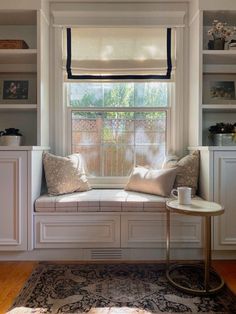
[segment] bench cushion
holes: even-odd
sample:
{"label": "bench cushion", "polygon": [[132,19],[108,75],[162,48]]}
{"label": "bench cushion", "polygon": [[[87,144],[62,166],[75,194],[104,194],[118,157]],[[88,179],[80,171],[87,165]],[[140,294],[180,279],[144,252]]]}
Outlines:
{"label": "bench cushion", "polygon": [[35,203],[35,211],[38,212],[109,212],[133,211],[148,212],[161,211],[165,209],[165,203],[168,198],[136,192],[129,191],[125,191],[122,189],[95,189],[84,192],[77,192],[70,194],[55,196],[43,195],[38,198]]}

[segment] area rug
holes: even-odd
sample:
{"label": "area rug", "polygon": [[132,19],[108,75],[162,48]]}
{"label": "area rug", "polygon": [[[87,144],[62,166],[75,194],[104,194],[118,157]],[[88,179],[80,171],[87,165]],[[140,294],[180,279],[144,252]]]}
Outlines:
{"label": "area rug", "polygon": [[[214,296],[200,297],[187,294],[180,292],[170,285],[165,276],[165,264],[72,264],[40,263],[32,274],[11,308],[8,313],[53,313],[78,313],[101,314],[132,314],[183,313],[236,313],[236,297],[225,286],[221,292]],[[203,280],[200,269],[196,275],[191,269],[186,280],[186,276],[180,273],[174,274],[187,285],[192,284]]]}

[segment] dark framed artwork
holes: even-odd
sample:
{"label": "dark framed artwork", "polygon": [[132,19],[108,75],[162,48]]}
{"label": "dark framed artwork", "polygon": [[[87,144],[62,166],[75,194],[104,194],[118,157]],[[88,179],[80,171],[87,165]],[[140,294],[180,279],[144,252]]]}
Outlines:
{"label": "dark framed artwork", "polygon": [[20,104],[18,105],[28,104],[37,105],[37,75],[34,73],[0,73],[0,103],[5,105],[10,104]]}
{"label": "dark framed artwork", "polygon": [[17,100],[17,99],[21,100],[25,99],[26,100],[28,99],[29,91],[29,81],[27,80],[3,80],[3,97],[1,97],[5,100]]}

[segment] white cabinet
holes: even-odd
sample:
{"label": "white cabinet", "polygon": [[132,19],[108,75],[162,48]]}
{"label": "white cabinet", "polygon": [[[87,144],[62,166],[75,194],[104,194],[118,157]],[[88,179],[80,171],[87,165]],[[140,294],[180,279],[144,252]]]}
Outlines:
{"label": "white cabinet", "polygon": [[42,175],[42,152],[49,149],[45,147],[17,147],[9,149],[9,148],[0,146],[0,251],[8,251],[29,250],[33,250],[33,240],[34,236],[33,227],[33,208],[35,199],[41,194]]}
{"label": "white cabinet", "polygon": [[236,250],[236,228],[235,224],[236,220],[236,194],[235,190],[236,184],[236,151],[227,151],[223,152],[215,151],[214,154],[214,200],[222,204],[225,208],[225,212],[223,215],[214,218],[214,249],[227,250]]}
{"label": "white cabinet", "polygon": [[13,151],[1,151],[0,154],[0,250],[27,250],[27,151],[21,151],[15,152]]}
{"label": "white cabinet", "polygon": [[[200,179],[199,190],[202,197],[207,200],[219,202],[225,207],[225,213],[219,217],[214,217],[213,232],[213,250],[236,250],[236,229],[235,225],[236,217],[236,195],[235,191],[236,181],[236,147],[232,139],[231,146],[207,146],[216,144],[209,135],[209,127],[218,123],[228,123],[232,124],[236,123],[236,99],[235,92],[236,70],[236,50],[229,46],[230,41],[236,39],[236,35],[233,30],[236,25],[236,2],[233,0],[229,0],[225,2],[213,0],[204,1],[198,0],[194,0],[190,2],[189,31],[190,54],[189,81],[189,145],[201,150]],[[217,21],[226,25],[228,34],[225,45],[219,49],[211,34],[213,25]]]}
{"label": "white cabinet", "polygon": [[225,210],[224,214],[218,217],[214,217],[213,230],[213,250],[236,250],[236,229],[235,225],[236,217],[236,195],[235,191],[236,183],[236,149],[232,147],[198,147],[200,150],[201,161],[200,170],[200,194],[204,199],[217,202],[224,206]]}

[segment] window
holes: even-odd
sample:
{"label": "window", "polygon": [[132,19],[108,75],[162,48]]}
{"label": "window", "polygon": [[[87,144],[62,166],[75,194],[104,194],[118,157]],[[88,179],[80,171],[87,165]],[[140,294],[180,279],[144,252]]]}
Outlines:
{"label": "window", "polygon": [[88,174],[93,177],[123,177],[129,175],[134,165],[148,165],[152,167],[159,168],[165,156],[169,129],[171,90],[173,83],[163,82],[128,82],[116,83],[112,82],[96,83],[88,82],[84,83],[74,82],[66,82],[65,87],[67,98],[67,105],[71,144],[71,151],[81,153],[85,158],[88,170]]}
{"label": "window", "polygon": [[68,126],[71,152],[82,154],[86,161],[89,176],[96,178],[115,178],[128,176],[135,165],[146,165],[156,168],[160,168],[166,153],[168,137],[170,133],[171,92],[173,83],[171,71],[175,66],[175,29],[153,27],[149,28],[117,27],[81,28],[72,27],[63,30],[63,57],[65,73],[65,85],[68,115]]}

